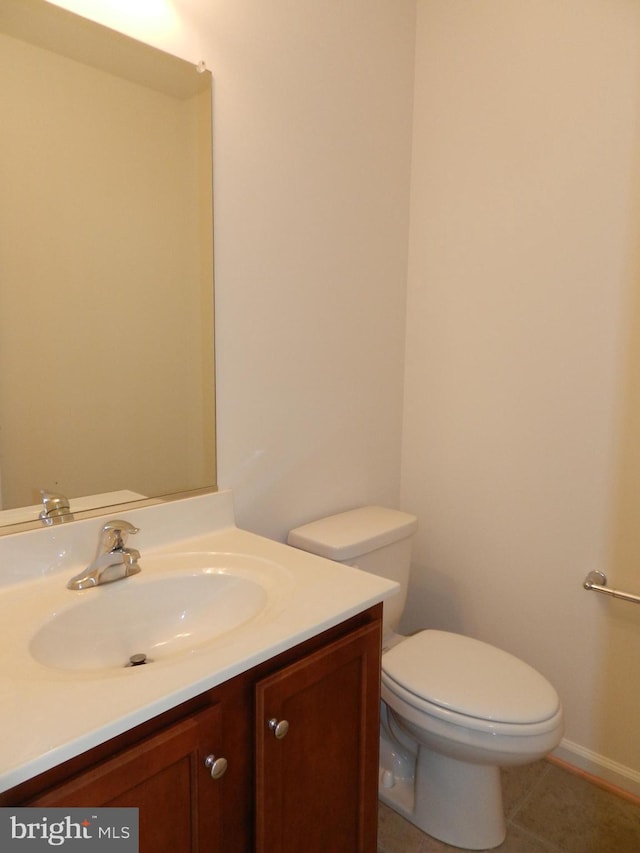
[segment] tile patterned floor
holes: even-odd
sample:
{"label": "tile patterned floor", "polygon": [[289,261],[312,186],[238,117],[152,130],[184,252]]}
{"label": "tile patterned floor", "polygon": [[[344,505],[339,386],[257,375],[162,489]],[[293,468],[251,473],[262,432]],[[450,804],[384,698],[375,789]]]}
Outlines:
{"label": "tile patterned floor", "polygon": [[[545,760],[531,766],[503,771],[504,804],[507,821],[507,838],[496,850],[500,853],[640,853],[640,806],[592,784],[583,778]],[[378,853],[460,853],[460,848],[451,847],[426,835],[383,804],[379,806]]]}

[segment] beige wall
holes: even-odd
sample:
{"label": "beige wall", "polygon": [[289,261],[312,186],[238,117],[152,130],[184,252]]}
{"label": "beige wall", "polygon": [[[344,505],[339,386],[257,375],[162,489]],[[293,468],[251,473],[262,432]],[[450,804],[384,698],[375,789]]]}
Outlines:
{"label": "beige wall", "polygon": [[65,491],[70,497],[125,488],[152,496],[214,482],[213,410],[207,412],[206,440],[203,431],[203,383],[212,386],[213,364],[203,363],[203,341],[211,342],[212,270],[201,268],[200,244],[211,245],[211,217],[198,202],[200,186],[210,191],[210,152],[198,157],[202,125],[211,119],[209,93],[181,101],[12,38],[2,36],[2,102],[6,122],[0,138],[0,158],[4,166],[0,207],[2,282],[0,293],[0,466],[4,508],[37,503],[39,488]]}
{"label": "beige wall", "polygon": [[638,378],[640,327],[636,320],[640,282],[638,260],[640,133],[640,5],[630,0],[476,0],[418,0],[418,14],[403,466],[403,504],[421,518],[408,628],[426,623],[469,633],[507,648],[535,665],[555,683],[566,707],[567,729],[561,755],[638,791],[640,787],[639,701],[640,608],[603,599],[580,588],[589,569],[604,568],[616,585],[640,592]]}

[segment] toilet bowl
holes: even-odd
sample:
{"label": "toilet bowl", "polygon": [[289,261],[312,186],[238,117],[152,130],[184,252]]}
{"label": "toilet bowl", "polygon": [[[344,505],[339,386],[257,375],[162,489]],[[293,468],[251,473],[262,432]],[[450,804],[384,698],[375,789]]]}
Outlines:
{"label": "toilet bowl", "polygon": [[[387,749],[381,749],[381,798],[426,832],[450,844],[471,849],[487,849],[500,845],[506,836],[499,768],[534,762],[549,753],[559,743],[563,729],[562,710],[556,692],[540,674],[519,659],[485,643],[461,635],[428,629],[400,642],[382,656],[382,699],[388,709],[382,736],[387,738]],[[413,774],[394,776],[394,762],[384,762],[394,742],[414,757]]]}
{"label": "toilet bowl", "polygon": [[428,834],[454,846],[481,850],[499,846],[506,836],[499,768],[529,763],[542,758],[559,744],[563,731],[563,712],[557,692],[540,673],[513,655],[471,637],[427,628],[407,638],[395,633],[406,598],[409,576],[411,539],[416,528],[415,516],[379,507],[364,507],[301,526],[289,532],[290,545],[399,581],[401,593],[384,603],[384,624],[381,680],[380,799]]}

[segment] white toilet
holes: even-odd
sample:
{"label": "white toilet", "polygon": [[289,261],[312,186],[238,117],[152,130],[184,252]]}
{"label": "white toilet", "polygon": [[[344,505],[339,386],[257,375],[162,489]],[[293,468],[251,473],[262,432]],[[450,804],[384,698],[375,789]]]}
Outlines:
{"label": "white toilet", "polygon": [[506,836],[499,768],[533,762],[556,748],[563,734],[563,712],[557,692],[538,672],[514,656],[470,637],[436,630],[423,630],[407,638],[395,633],[405,603],[409,577],[412,539],[417,525],[414,515],[372,505],[325,518],[290,531],[288,542],[293,546],[399,582],[400,592],[384,604],[379,798],[427,833],[451,845],[471,849],[487,849],[500,845]]}

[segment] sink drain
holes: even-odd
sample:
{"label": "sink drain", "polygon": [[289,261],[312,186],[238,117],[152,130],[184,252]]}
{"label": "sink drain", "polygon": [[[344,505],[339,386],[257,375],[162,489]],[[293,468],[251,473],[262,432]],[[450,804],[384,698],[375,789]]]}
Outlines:
{"label": "sink drain", "polygon": [[129,661],[125,666],[139,666],[143,665],[147,663],[147,655],[143,653],[138,653],[130,656]]}

